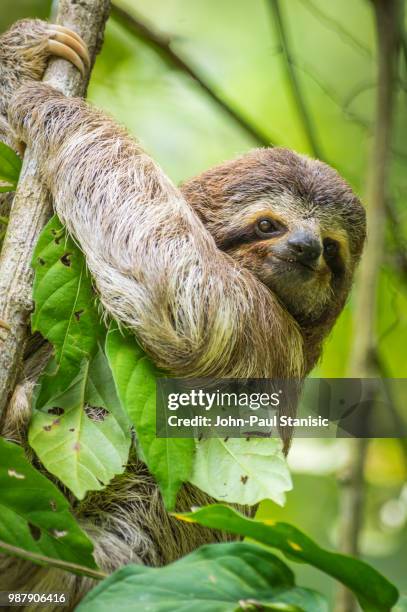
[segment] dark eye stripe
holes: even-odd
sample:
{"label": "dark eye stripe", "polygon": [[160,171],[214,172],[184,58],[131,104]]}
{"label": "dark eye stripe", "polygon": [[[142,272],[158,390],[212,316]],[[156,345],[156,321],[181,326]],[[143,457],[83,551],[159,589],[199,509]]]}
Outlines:
{"label": "dark eye stripe", "polygon": [[336,257],[339,253],[339,243],[333,239],[327,238],[324,241],[324,250],[325,254],[329,257]]}
{"label": "dark eye stripe", "polygon": [[[217,245],[219,249],[227,251],[243,244],[247,244],[261,240],[266,240],[278,234],[287,231],[280,223],[273,219],[269,219],[266,217],[260,217],[255,223],[245,227],[230,231],[223,239],[217,240]],[[263,231],[259,230],[259,224],[267,221],[270,225],[269,231]]]}
{"label": "dark eye stripe", "polygon": [[339,275],[344,272],[344,263],[341,256],[340,251],[340,244],[334,239],[327,238],[323,241],[324,249],[324,257],[327,264],[330,268],[334,274]]}
{"label": "dark eye stripe", "polygon": [[252,227],[248,227],[244,228],[241,228],[237,230],[233,230],[226,235],[221,241],[217,241],[217,245],[220,250],[226,251],[232,248],[245,244],[259,240],[258,236],[254,232]]}

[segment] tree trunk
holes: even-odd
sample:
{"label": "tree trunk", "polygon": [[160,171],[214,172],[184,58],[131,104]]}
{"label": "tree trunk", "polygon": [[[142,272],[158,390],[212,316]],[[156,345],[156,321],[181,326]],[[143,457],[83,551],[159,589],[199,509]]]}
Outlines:
{"label": "tree trunk", "polygon": [[[401,16],[401,0],[371,0],[374,10],[377,38],[378,87],[377,92],[375,125],[366,188],[368,240],[360,268],[356,298],[356,309],[354,319],[354,340],[349,370],[350,376],[364,378],[377,376],[376,341],[375,328],[378,278],[383,258],[383,250],[386,215],[386,200],[388,196],[388,180],[393,108],[399,40],[399,27]],[[360,531],[363,521],[364,493],[364,468],[368,444],[368,439],[349,440],[350,458],[342,479],[339,536],[341,552],[355,556],[359,554]],[[358,609],[354,596],[344,587],[339,587],[335,608],[336,612],[353,612]]]}
{"label": "tree trunk", "polygon": [[[4,410],[17,379],[29,330],[28,321],[32,306],[32,293],[33,273],[31,266],[33,251],[41,231],[52,213],[52,206],[47,192],[39,178],[37,164],[28,148],[25,153],[22,172],[10,215],[7,232],[0,255],[0,320],[3,324],[0,328],[0,414]],[[108,16],[110,1],[106,0],[60,0],[57,15],[57,23],[71,28],[80,34],[88,46],[93,61],[101,46],[105,22]],[[85,95],[87,80],[82,77],[77,69],[64,60],[52,59],[44,77],[44,81],[71,96]]]}

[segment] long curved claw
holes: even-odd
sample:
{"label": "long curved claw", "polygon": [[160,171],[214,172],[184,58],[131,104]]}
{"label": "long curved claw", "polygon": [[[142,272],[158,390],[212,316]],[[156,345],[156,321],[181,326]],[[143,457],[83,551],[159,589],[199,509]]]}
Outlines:
{"label": "long curved claw", "polygon": [[86,72],[84,63],[78,53],[69,46],[52,38],[47,43],[50,54],[57,56],[64,59],[68,61],[78,68],[78,69],[84,77]]}
{"label": "long curved claw", "polygon": [[76,37],[72,36],[73,32],[68,31],[69,33],[65,32],[61,32],[57,30],[53,26],[50,31],[53,40],[55,40],[69,47],[75,51],[80,57],[84,62],[86,67],[89,68],[90,66],[90,57],[86,45],[77,34]]}
{"label": "long curved claw", "polygon": [[64,26],[63,26],[56,24],[50,24],[51,29],[68,35],[76,39],[79,43],[85,47],[86,47],[86,45],[80,35],[78,34],[74,31]]}

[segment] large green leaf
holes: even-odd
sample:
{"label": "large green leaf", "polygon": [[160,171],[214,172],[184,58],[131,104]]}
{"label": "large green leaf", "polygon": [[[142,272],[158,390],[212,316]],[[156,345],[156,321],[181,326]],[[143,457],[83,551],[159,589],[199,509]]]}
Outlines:
{"label": "large green leaf", "polygon": [[270,499],[282,505],[285,501],[285,492],[292,488],[292,483],[286,460],[281,449],[281,441],[277,439],[261,439],[257,438],[224,440],[216,438],[212,438],[197,443],[196,455],[191,482],[214,498],[225,502],[253,505],[264,499]]}
{"label": "large green leaf", "polygon": [[117,396],[111,372],[104,353],[100,350],[91,362],[85,359],[79,372],[66,390],[53,396],[42,406],[34,409],[29,431],[29,442],[48,471],[57,476],[81,500],[88,490],[101,490],[115,475],[124,472],[131,441],[130,424]]}
{"label": "large green leaf", "polygon": [[22,161],[14,151],[4,143],[0,141],[0,192],[13,191],[16,187],[21,169]]}
{"label": "large green leaf", "polygon": [[[19,548],[21,556],[37,561],[40,556],[48,556],[47,562],[59,566],[58,560],[82,565],[92,569],[97,567],[92,555],[93,545],[86,535],[80,528],[69,511],[69,503],[54,484],[35,469],[25,457],[21,447],[0,438],[0,549],[9,553],[8,545]],[[12,554],[19,554],[14,549]]]}
{"label": "large green leaf", "polygon": [[316,592],[296,587],[291,570],[280,560],[268,551],[256,545],[247,543],[224,543],[204,546],[178,561],[159,569],[132,565],[120,569],[90,592],[77,608],[78,612],[106,612],[114,611],[173,612],[233,612],[239,610],[278,610],[288,612],[324,612],[328,609],[323,598]]}
{"label": "large green leaf", "polygon": [[138,344],[134,336],[128,333],[121,333],[116,324],[112,324],[109,329],[106,342],[106,352],[121,401],[136,428],[136,432],[143,459],[159,484],[166,505],[169,510],[175,506],[177,492],[182,484],[189,478],[192,468],[195,445],[193,439],[156,438],[156,378],[163,375],[154,365]]}
{"label": "large green leaf", "polygon": [[14,191],[16,186],[13,184],[7,181],[3,181],[0,177],[0,193],[4,193]]}
{"label": "large green leaf", "polygon": [[53,395],[66,389],[77,374],[84,359],[96,354],[99,342],[103,342],[105,331],[98,308],[90,276],[87,270],[84,256],[66,232],[57,217],[53,217],[44,229],[34,252],[33,265],[35,271],[34,292],[35,309],[32,318],[32,329],[39,332],[53,344],[55,351],[55,368],[48,370],[37,401],[39,405],[43,404]]}
{"label": "large green leaf", "polygon": [[293,560],[307,563],[319,569],[340,581],[355,593],[362,608],[370,612],[388,612],[398,599],[398,591],[389,581],[378,572],[367,564],[359,560],[340,554],[330,552],[321,548],[307,536],[294,526],[284,523],[275,523],[269,520],[261,521],[249,519],[226,505],[216,504],[202,508],[190,513],[176,514],[177,518],[253,539],[263,544],[280,550]]}

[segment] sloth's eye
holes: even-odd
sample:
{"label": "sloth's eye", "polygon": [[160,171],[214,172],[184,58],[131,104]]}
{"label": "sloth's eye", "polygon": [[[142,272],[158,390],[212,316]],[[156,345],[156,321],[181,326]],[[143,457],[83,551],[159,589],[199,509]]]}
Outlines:
{"label": "sloth's eye", "polygon": [[335,240],[331,239],[325,239],[323,245],[324,243],[324,255],[329,259],[335,258],[339,251],[339,245]]}
{"label": "sloth's eye", "polygon": [[262,218],[257,221],[255,228],[255,230],[258,236],[263,238],[267,238],[275,234],[280,232],[282,228],[277,222],[268,218]]}

